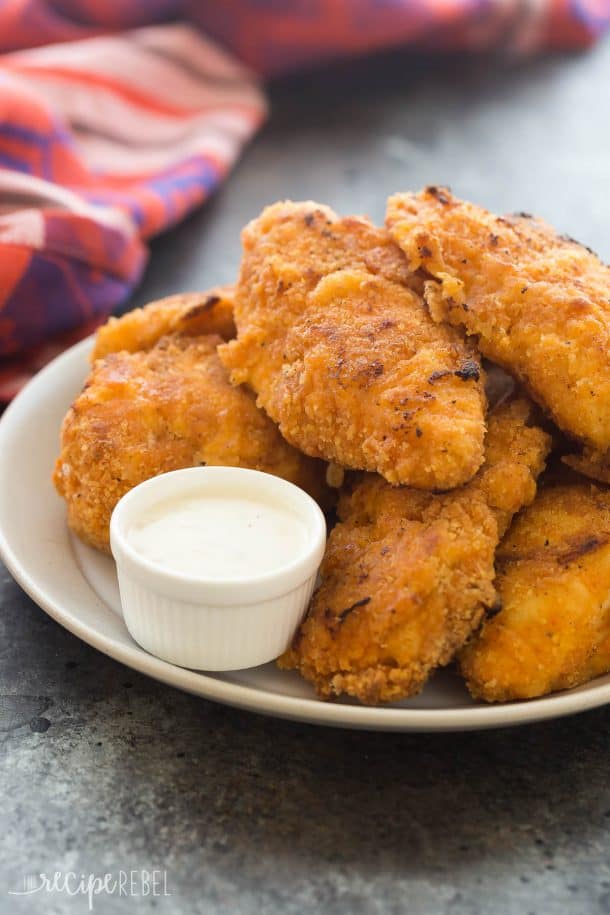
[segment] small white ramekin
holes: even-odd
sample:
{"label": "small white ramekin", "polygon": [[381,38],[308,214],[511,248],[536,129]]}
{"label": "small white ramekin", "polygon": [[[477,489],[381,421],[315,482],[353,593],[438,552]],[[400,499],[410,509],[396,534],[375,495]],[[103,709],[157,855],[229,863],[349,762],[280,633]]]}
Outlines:
{"label": "small white ramekin", "polygon": [[[135,487],[120,500],[113,513],[110,526],[111,549],[116,562],[124,619],[130,634],[145,649],[158,657],[183,667],[216,671],[248,668],[269,662],[288,648],[309,603],[326,543],[325,519],[317,503],[305,492],[289,482],[266,473],[240,468],[218,467],[197,467],[162,474]],[[209,580],[187,576],[167,570],[139,554],[128,541],[130,527],[152,506],[175,496],[183,498],[190,493],[195,496],[224,494],[236,498],[269,498],[296,513],[310,534],[306,548],[290,564],[259,576],[229,580]]]}

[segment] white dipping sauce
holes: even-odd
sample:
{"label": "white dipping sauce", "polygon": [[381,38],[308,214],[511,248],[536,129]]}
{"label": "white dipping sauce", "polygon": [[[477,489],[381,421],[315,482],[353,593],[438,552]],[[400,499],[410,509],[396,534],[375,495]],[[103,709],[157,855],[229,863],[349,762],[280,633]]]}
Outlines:
{"label": "white dipping sauce", "polygon": [[218,496],[207,497],[194,495],[163,501],[152,507],[129,529],[128,538],[131,545],[141,556],[170,571],[191,577],[216,580],[232,580],[255,577],[287,566],[301,555],[308,545],[309,537],[306,525],[291,511],[266,501]]}

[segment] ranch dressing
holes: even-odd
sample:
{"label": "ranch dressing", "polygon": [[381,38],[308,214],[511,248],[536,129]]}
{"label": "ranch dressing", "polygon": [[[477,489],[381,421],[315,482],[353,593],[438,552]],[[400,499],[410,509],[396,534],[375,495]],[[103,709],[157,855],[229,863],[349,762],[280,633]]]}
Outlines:
{"label": "ranch dressing", "polygon": [[129,528],[128,539],[132,547],[143,557],[169,571],[193,578],[217,580],[232,580],[257,577],[289,565],[302,554],[308,545],[309,537],[306,526],[295,513],[270,501],[226,496],[206,496],[193,494],[166,500],[152,506]]}

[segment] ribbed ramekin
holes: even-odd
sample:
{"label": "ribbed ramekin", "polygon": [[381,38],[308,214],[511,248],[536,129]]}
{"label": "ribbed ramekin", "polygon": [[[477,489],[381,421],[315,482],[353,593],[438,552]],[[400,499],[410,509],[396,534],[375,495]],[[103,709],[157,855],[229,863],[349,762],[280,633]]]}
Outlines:
{"label": "ribbed ramekin", "polygon": [[[140,484],[122,498],[113,512],[110,528],[111,549],[116,562],[123,614],[128,629],[135,641],[152,654],[179,666],[216,671],[247,668],[265,663],[279,656],[289,645],[309,603],[326,543],[326,524],[320,508],[310,496],[289,482],[271,475],[241,468],[197,467],[163,474]],[[309,532],[307,545],[290,564],[258,576],[219,580],[191,577],[161,567],[137,552],[129,541],[129,529],[151,507],[174,497],[217,495],[219,491],[237,498],[269,498],[296,513]]]}

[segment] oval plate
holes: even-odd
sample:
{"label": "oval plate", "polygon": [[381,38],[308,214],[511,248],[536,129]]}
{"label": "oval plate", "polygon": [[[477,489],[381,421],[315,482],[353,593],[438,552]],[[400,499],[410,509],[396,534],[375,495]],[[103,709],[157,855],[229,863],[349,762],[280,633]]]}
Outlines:
{"label": "oval plate", "polygon": [[273,665],[226,674],[208,674],[181,668],[153,657],[133,642],[122,620],[113,561],[72,539],[66,527],[64,503],[52,488],[51,474],[58,447],[59,428],[65,412],[82,385],[88,370],[87,354],[92,344],[87,339],[66,352],[40,372],[6,410],[0,424],[0,555],[13,576],[36,603],[64,627],[89,644],[126,665],[156,679],[205,698],[268,715],[346,728],[407,731],[463,730],[513,725],[571,714],[610,702],[610,676],[602,677],[582,687],[543,699],[492,706],[473,702],[459,678],[447,670],[436,675],[418,697],[388,707],[364,707],[352,702],[323,703],[297,674],[281,672]]}

